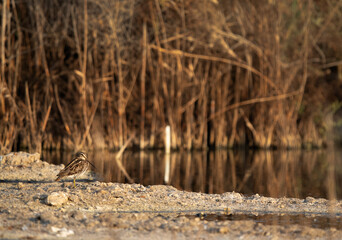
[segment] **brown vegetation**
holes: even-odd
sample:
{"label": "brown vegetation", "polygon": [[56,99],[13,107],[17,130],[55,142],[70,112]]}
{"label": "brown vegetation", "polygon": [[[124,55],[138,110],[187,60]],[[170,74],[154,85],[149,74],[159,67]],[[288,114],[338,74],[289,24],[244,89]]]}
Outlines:
{"label": "brown vegetation", "polygon": [[[133,144],[142,148],[157,148],[162,146],[164,129],[167,124],[171,125],[172,148],[183,148],[230,147],[240,145],[263,147],[297,147],[308,144],[321,146],[324,142],[324,117],[317,121],[317,114],[326,115],[333,111],[329,107],[336,98],[322,99],[314,94],[323,92],[322,85],[313,83],[327,82],[324,68],[341,67],[342,1],[273,1],[159,0],[113,1],[109,0],[59,1],[23,1],[3,0],[0,5],[1,15],[0,59],[1,63],[0,90],[0,152],[7,152],[13,148],[26,147],[40,152],[41,148],[119,148],[135,133]],[[338,88],[337,78],[330,83]]]}

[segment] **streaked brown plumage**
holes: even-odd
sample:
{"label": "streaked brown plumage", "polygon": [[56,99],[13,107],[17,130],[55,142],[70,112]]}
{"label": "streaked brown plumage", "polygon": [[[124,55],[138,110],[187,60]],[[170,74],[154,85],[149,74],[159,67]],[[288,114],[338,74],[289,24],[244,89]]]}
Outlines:
{"label": "streaked brown plumage", "polygon": [[94,167],[94,165],[89,162],[87,158],[87,154],[83,152],[77,152],[75,155],[75,156],[71,162],[67,165],[66,164],[65,168],[60,171],[57,175],[58,176],[56,180],[57,181],[58,181],[65,177],[74,177],[74,187],[76,187],[75,180],[76,182],[76,177],[78,177],[82,175],[92,166]]}

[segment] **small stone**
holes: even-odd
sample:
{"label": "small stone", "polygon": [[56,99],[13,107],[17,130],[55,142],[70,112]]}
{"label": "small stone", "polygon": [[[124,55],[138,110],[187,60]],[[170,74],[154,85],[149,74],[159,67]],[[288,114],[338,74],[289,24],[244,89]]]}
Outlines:
{"label": "small stone", "polygon": [[223,193],[221,196],[222,199],[223,197],[223,200],[227,200],[234,201],[243,202],[241,201],[245,198],[239,193],[233,192],[225,192],[227,193]]}
{"label": "small stone", "polygon": [[251,196],[256,199],[260,198],[260,195],[258,194],[254,194],[256,195]]}
{"label": "small stone", "polygon": [[229,228],[226,226],[222,227],[220,227],[219,232],[222,234],[228,233],[229,232]]}
{"label": "small stone", "polygon": [[304,202],[309,203],[313,203],[315,200],[315,198],[309,196],[308,198],[307,196]]}
{"label": "small stone", "polygon": [[49,205],[56,206],[58,205],[62,205],[68,201],[68,194],[63,192],[53,192],[47,197],[46,202]]}
{"label": "small stone", "polygon": [[69,230],[65,228],[60,228],[52,226],[51,228],[52,232],[52,233],[56,233],[56,236],[59,237],[64,238],[74,234],[74,231],[73,230]]}
{"label": "small stone", "polygon": [[84,213],[83,213],[79,211],[74,211],[71,215],[75,220],[79,221],[86,220],[87,218]]}
{"label": "small stone", "polygon": [[97,192],[99,193],[97,194],[104,195],[109,193],[109,192],[105,190],[101,190]]}
{"label": "small stone", "polygon": [[41,223],[46,224],[52,223],[57,221],[57,218],[53,215],[54,214],[50,212],[52,211],[46,211],[44,212],[43,212],[39,215],[38,215],[36,219],[41,222]]}
{"label": "small stone", "polygon": [[69,198],[69,200],[75,203],[79,202],[79,197],[76,195],[71,195],[67,198]]}
{"label": "small stone", "polygon": [[229,215],[232,213],[230,208],[226,207],[228,208],[224,208],[224,214]]}

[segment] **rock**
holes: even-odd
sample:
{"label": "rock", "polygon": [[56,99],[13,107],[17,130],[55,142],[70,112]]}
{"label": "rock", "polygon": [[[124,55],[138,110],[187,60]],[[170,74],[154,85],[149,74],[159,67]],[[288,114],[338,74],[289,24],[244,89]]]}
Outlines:
{"label": "rock", "polygon": [[46,202],[49,205],[55,206],[60,205],[62,205],[68,201],[68,197],[69,197],[67,193],[63,192],[53,192],[47,197]]}
{"label": "rock", "polygon": [[[40,154],[38,153],[33,154],[22,152],[12,153],[2,156],[0,162],[0,180],[21,182],[34,181],[48,181],[55,180],[56,176],[59,171],[61,167],[46,163],[40,160]],[[18,184],[18,189],[24,188],[26,186]]]}
{"label": "rock", "polygon": [[229,232],[229,228],[226,226],[222,227],[219,228],[219,233],[224,234],[228,233]]}
{"label": "rock", "polygon": [[53,223],[57,221],[58,221],[58,220],[51,211],[46,211],[44,212],[39,215],[38,215],[36,219],[42,223],[45,224]]}
{"label": "rock", "polygon": [[25,185],[21,182],[20,181],[17,185],[18,190],[19,189],[23,189]]}
{"label": "rock", "polygon": [[315,198],[309,196],[305,198],[307,199],[304,200],[305,203],[311,203],[315,202]]}
{"label": "rock", "polygon": [[64,238],[69,236],[70,235],[74,235],[74,231],[73,230],[69,230],[65,228],[60,228],[52,226],[51,229],[52,233],[56,233],[56,236],[59,237]]}
{"label": "rock", "polygon": [[225,200],[235,200],[235,201],[239,200],[243,200],[243,196],[239,193],[233,192],[227,192],[225,193],[224,193],[220,196]]}
{"label": "rock", "polygon": [[21,152],[13,152],[6,155],[2,156],[1,155],[0,163],[1,165],[18,166],[28,166],[35,162],[38,162],[40,159],[40,155],[39,153],[29,154],[31,153]]}
{"label": "rock", "polygon": [[23,225],[21,229],[23,230],[21,231],[27,231],[28,229],[29,228],[25,225]]}
{"label": "rock", "polygon": [[78,211],[75,211],[71,213],[71,217],[78,221],[86,220],[87,219],[86,215],[82,212]]}
{"label": "rock", "polygon": [[75,195],[69,195],[69,197],[68,197],[70,201],[75,202],[73,203],[78,203],[79,201],[79,196]]}

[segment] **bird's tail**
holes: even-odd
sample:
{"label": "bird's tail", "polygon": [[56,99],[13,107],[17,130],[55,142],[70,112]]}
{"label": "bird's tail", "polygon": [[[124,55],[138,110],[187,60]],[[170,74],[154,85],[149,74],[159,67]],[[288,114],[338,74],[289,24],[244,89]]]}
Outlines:
{"label": "bird's tail", "polygon": [[54,180],[57,181],[61,180],[61,177],[59,176]]}

